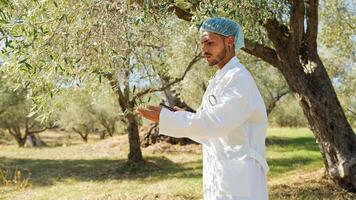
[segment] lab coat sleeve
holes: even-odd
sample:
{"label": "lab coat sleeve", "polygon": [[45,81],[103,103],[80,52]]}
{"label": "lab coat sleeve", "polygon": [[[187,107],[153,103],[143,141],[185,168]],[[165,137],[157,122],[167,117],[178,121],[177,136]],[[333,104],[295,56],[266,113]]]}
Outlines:
{"label": "lab coat sleeve", "polygon": [[215,105],[210,105],[203,109],[199,109],[196,114],[184,111],[180,111],[172,112],[164,108],[161,110],[159,123],[160,133],[166,135],[179,138],[180,137],[187,137],[197,141],[198,140],[215,138],[224,136],[231,132],[235,128],[241,126],[249,117],[253,111],[251,104],[250,93],[249,82],[250,80],[244,76],[235,75],[223,88],[221,94],[216,96],[217,102]]}

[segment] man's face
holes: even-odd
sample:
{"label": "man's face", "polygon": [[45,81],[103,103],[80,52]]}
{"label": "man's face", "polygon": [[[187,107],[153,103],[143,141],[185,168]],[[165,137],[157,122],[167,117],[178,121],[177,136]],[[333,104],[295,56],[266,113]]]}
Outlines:
{"label": "man's face", "polygon": [[225,37],[222,36],[211,32],[203,32],[201,36],[201,41],[202,55],[206,58],[209,65],[210,66],[216,65],[217,64],[223,60],[226,56],[227,50],[225,41]]}

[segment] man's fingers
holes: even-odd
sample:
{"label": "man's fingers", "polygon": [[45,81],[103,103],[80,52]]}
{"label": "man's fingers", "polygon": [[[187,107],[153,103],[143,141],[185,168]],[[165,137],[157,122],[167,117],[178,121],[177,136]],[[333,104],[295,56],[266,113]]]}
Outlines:
{"label": "man's fingers", "polygon": [[148,116],[149,114],[150,116],[150,111],[145,109],[139,108],[137,108],[136,111],[137,113],[144,117]]}
{"label": "man's fingers", "polygon": [[185,110],[177,106],[172,107],[177,111],[182,111]]}
{"label": "man's fingers", "polygon": [[140,113],[146,109],[138,108],[136,110],[137,113]]}
{"label": "man's fingers", "polygon": [[137,108],[136,111],[139,115],[149,120],[154,122],[158,122],[159,120],[159,112],[154,110],[150,110],[141,108]]}
{"label": "man's fingers", "polygon": [[156,106],[148,105],[147,108],[154,111],[160,111],[160,107]]}
{"label": "man's fingers", "polygon": [[143,109],[137,109],[138,112],[140,116],[141,116],[147,119],[151,120],[153,117],[152,111],[150,111]]}

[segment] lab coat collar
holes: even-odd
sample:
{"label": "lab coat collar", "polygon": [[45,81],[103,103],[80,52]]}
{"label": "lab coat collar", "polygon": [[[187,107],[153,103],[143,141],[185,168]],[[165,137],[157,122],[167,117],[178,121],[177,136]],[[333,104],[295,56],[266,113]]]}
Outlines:
{"label": "lab coat collar", "polygon": [[238,63],[239,65],[239,59],[235,56],[229,60],[223,67],[222,69],[217,70],[217,72],[215,74],[214,79],[220,79],[225,73],[231,69],[232,69],[239,66]]}

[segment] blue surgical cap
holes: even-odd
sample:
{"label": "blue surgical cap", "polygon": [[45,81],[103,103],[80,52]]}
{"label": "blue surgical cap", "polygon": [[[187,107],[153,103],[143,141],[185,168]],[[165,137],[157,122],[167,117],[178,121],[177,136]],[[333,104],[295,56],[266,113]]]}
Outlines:
{"label": "blue surgical cap", "polygon": [[220,35],[227,36],[234,36],[234,42],[235,50],[237,50],[244,47],[244,35],[241,26],[237,23],[229,19],[220,17],[214,17],[216,18],[211,18],[206,20],[201,26],[200,29],[200,33],[205,32],[212,32]]}

